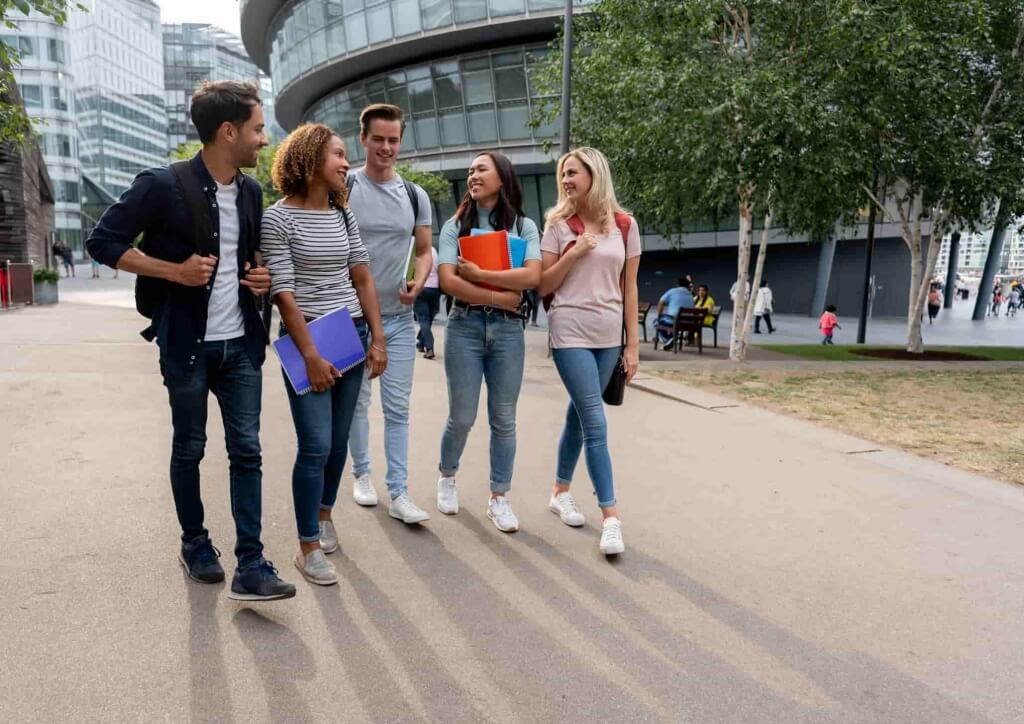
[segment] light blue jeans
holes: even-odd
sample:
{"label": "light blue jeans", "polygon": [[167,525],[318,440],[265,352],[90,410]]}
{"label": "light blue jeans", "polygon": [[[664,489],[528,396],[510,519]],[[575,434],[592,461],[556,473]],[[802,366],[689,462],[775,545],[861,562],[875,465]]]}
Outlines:
{"label": "light blue jeans", "polygon": [[553,349],[553,360],[570,397],[565,423],[558,447],[556,480],[559,484],[570,485],[582,449],[585,445],[587,467],[600,508],[616,505],[612,465],[607,443],[607,427],[602,394],[612,376],[621,354],[621,347],[595,349],[579,348]]}
{"label": "light blue jeans", "polygon": [[525,349],[523,321],[498,314],[452,307],[445,336],[444,359],[449,400],[449,415],[441,443],[440,473],[446,476],[455,476],[471,429],[476,419],[482,382],[486,381],[488,417],[490,428],[490,491],[501,495],[510,491],[516,448],[516,409],[523,378]]}
{"label": "light blue jeans", "polygon": [[[387,463],[386,483],[391,500],[407,492],[407,479],[409,423],[409,407],[416,353],[414,319],[411,311],[395,315],[382,315],[388,361],[385,372],[378,378],[385,425],[385,451]],[[359,476],[370,473],[371,462],[369,448],[369,411],[372,385],[367,372],[362,381],[349,438],[349,451],[352,458],[353,474]]]}

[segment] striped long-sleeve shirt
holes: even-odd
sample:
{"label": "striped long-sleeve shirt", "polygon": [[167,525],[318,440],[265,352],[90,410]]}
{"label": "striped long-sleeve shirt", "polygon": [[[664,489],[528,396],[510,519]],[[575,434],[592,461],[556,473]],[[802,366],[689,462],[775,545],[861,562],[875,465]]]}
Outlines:
{"label": "striped long-sleeve shirt", "polygon": [[[347,305],[353,318],[364,316],[350,274],[350,269],[356,265],[369,263],[370,257],[360,238],[354,216],[347,210],[305,210],[279,201],[263,213],[260,246],[264,262],[271,275],[271,293],[292,292],[303,315],[308,318],[316,318]],[[347,214],[348,226],[343,216]]]}

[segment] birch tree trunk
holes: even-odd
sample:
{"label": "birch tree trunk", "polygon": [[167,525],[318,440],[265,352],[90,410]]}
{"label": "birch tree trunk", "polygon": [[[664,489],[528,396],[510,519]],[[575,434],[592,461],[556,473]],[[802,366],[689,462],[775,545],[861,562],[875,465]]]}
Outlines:
{"label": "birch tree trunk", "polygon": [[746,292],[749,276],[749,266],[752,244],[752,213],[750,207],[750,194],[745,190],[741,192],[739,207],[739,227],[736,292],[733,312],[729,356],[732,361],[742,361],[745,357],[745,337],[743,333],[746,319],[746,314],[749,303]]}
{"label": "birch tree trunk", "polygon": [[920,230],[920,217],[915,224],[917,253],[915,262],[912,250],[913,270],[918,272],[919,276],[915,287],[913,272],[912,271],[908,316],[908,328],[907,351],[916,354],[922,354],[924,350],[922,331],[924,307],[929,293],[947,224],[947,215],[941,211],[935,211],[932,216],[934,220],[930,238],[927,257],[922,260],[923,246]]}
{"label": "birch tree trunk", "polygon": [[745,360],[748,348],[748,342],[754,316],[755,303],[763,272],[767,249],[769,232],[772,219],[772,213],[770,208],[764,219],[764,226],[760,237],[758,254],[755,266],[754,276],[751,282],[751,291],[750,298],[746,307],[743,324],[741,329],[740,356],[737,361]]}

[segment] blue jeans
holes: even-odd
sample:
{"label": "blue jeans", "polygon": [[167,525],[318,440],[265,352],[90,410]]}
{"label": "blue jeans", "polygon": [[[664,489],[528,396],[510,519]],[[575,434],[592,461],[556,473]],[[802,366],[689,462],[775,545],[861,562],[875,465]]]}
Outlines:
{"label": "blue jeans", "polygon": [[[386,315],[382,317],[388,360],[386,371],[378,378],[385,425],[385,450],[387,465],[386,481],[390,497],[394,499],[406,492],[408,472],[409,407],[415,359],[415,330],[411,312],[397,315]],[[369,473],[371,464],[369,448],[369,408],[371,400],[371,382],[364,373],[359,393],[349,439],[349,451],[352,457],[353,473],[356,477]]]}
{"label": "blue jeans", "polygon": [[217,399],[222,416],[229,462],[231,508],[236,528],[235,554],[241,568],[262,558],[261,527],[261,451],[259,438],[262,382],[261,370],[253,365],[247,353],[243,337],[230,340],[203,343],[191,371],[186,374],[169,374],[166,367],[161,364],[164,383],[168,391],[173,431],[170,467],[170,482],[184,542],[208,533],[204,525],[204,511],[200,491],[200,464],[205,452],[208,395],[211,391]]}
{"label": "blue jeans", "polygon": [[434,337],[432,331],[432,323],[439,311],[440,303],[440,288],[424,288],[415,301],[414,308],[416,319],[419,325],[419,343],[426,350],[434,351]]}
{"label": "blue jeans", "polygon": [[455,476],[471,429],[476,419],[482,382],[486,381],[488,390],[487,401],[490,430],[490,492],[503,494],[510,490],[516,447],[516,410],[524,369],[525,343],[522,321],[497,314],[452,307],[445,337],[445,366],[449,403],[449,414],[441,442],[440,473],[446,476]]}
{"label": "blue jeans", "polygon": [[[347,454],[348,439],[365,364],[361,363],[342,375],[329,390],[297,395],[282,372],[297,438],[297,453],[292,475],[292,490],[299,540],[303,542],[319,541],[319,510],[334,508]],[[365,347],[368,333],[365,322],[357,321],[356,326]]]}
{"label": "blue jeans", "polygon": [[602,394],[613,374],[621,353],[621,347],[599,349],[571,348],[553,350],[554,364],[571,398],[558,448],[556,481],[560,484],[570,485],[582,449],[585,445],[587,467],[600,508],[616,505],[612,465],[607,442],[607,427]]}

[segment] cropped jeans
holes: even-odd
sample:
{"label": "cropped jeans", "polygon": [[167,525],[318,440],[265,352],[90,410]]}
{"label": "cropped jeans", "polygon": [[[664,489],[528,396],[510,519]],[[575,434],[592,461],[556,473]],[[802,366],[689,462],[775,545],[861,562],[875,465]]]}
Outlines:
{"label": "cropped jeans", "polygon": [[581,451],[585,448],[586,464],[600,507],[612,507],[616,505],[612,465],[607,442],[607,426],[602,395],[620,358],[621,347],[595,349],[581,348],[553,349],[553,360],[570,397],[565,423],[558,446],[556,480],[559,484],[570,485]]}
{"label": "cropped jeans", "polygon": [[453,307],[450,314],[445,337],[445,367],[449,400],[449,414],[441,442],[440,471],[443,476],[454,476],[458,470],[461,456],[477,414],[482,382],[487,383],[487,406],[490,429],[490,491],[501,495],[510,491],[516,448],[516,411],[524,370],[525,342],[522,321],[494,312]]}

